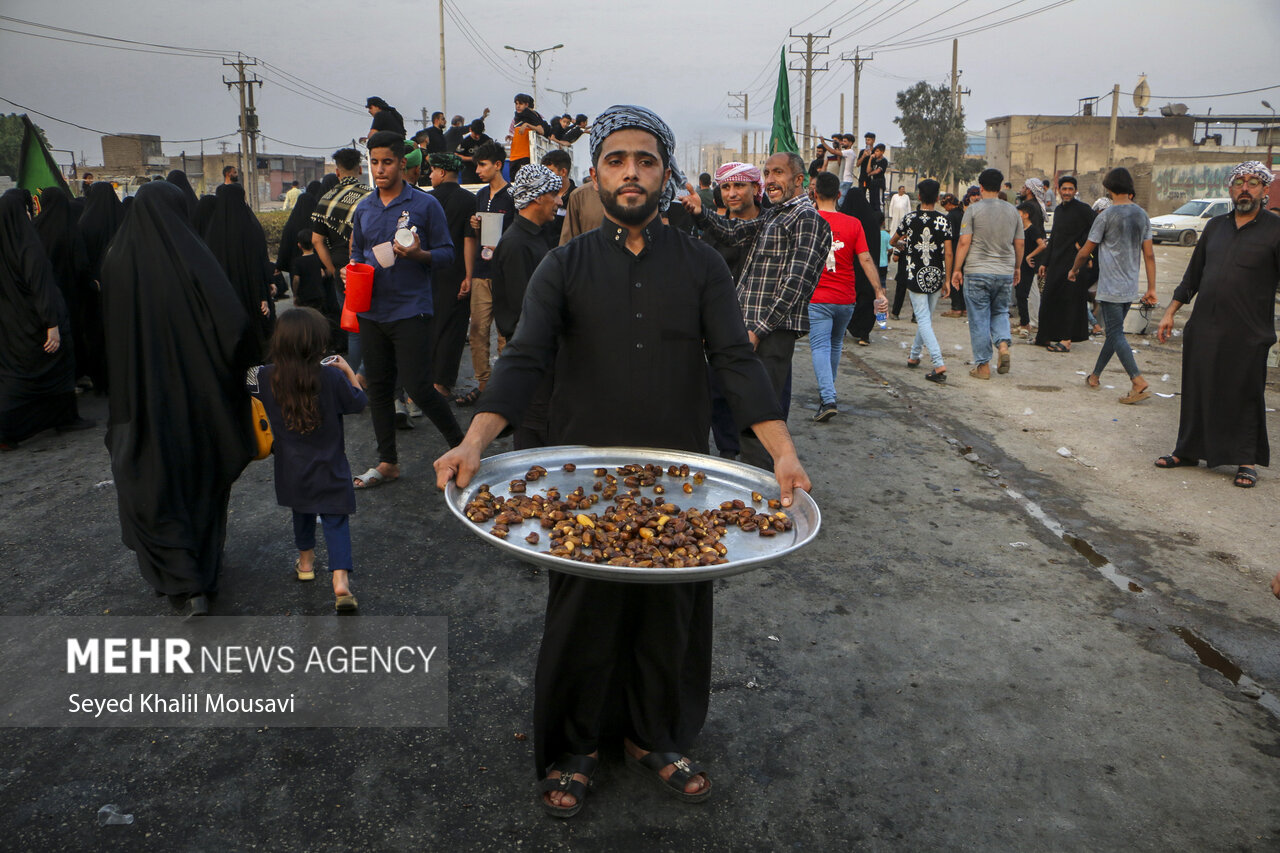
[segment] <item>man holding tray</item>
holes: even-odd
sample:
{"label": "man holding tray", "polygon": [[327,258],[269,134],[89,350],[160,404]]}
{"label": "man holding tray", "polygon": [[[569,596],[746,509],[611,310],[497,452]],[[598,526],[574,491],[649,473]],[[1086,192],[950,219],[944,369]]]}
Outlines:
{"label": "man holding tray", "polygon": [[[478,471],[482,450],[510,423],[518,423],[547,370],[555,371],[547,437],[553,444],[624,445],[708,452],[710,408],[706,363],[715,371],[740,427],[753,429],[772,457],[784,507],[790,505],[793,490],[810,488],[762,364],[754,355],[727,266],[713,249],[662,223],[658,217],[686,181],[674,161],[675,139],[667,124],[646,108],[614,105],[597,118],[591,129],[592,172],[606,215],[601,227],[549,253],[530,279],[516,333],[499,360],[464,441],[435,462],[439,487],[454,479],[464,487]],[[638,584],[594,580],[553,571],[535,685],[535,753],[539,803],[551,816],[570,817],[582,809],[602,740],[622,734],[628,765],[679,799],[698,803],[711,795],[710,777],[684,755],[705,721],[710,689],[712,583]]]}

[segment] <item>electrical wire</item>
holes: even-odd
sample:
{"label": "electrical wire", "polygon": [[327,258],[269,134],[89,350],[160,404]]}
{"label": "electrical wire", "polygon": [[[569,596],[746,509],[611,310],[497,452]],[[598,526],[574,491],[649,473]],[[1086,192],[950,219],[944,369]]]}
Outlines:
{"label": "electrical wire", "polygon": [[455,14],[450,6],[446,4],[446,13],[458,28],[459,32],[480,58],[490,66],[497,73],[509,81],[517,84],[525,82],[520,78],[516,77],[514,73],[508,70],[491,58],[463,26],[460,20]]}
{"label": "electrical wire", "polygon": [[350,147],[350,142],[345,142],[337,145],[329,146],[318,146],[302,145],[285,141],[260,133],[259,136],[264,139],[286,146],[310,150],[319,150],[332,151],[346,147]]}
{"label": "electrical wire", "polygon": [[[923,35],[916,39],[894,45],[873,46],[877,52],[892,52],[926,46],[968,35],[972,35],[1001,27],[1005,25],[1029,18],[1074,2],[1074,0],[1057,0],[1048,5],[998,21],[968,30],[944,32],[945,28]],[[1016,0],[1001,9],[1017,5],[1026,0]],[[951,26],[963,26],[962,23]]]}
{"label": "electrical wire", "polygon": [[318,93],[332,98],[337,102],[348,104],[363,112],[366,108],[361,102],[340,95],[311,83],[297,76],[274,64],[256,57],[254,58],[263,67],[273,71],[299,86],[313,90]]}
{"label": "electrical wire", "polygon": [[522,83],[524,79],[522,71],[509,64],[505,55],[501,55],[488,46],[487,40],[471,23],[459,7],[450,0],[444,0],[445,9],[463,36],[471,45],[478,55],[496,71],[512,82]]}
{"label": "electrical wire", "polygon": [[[1233,92],[1203,95],[1186,96],[1151,95],[1148,97],[1169,100],[1179,100],[1210,99],[1258,93],[1275,89],[1280,88],[1280,84],[1273,85],[1254,89]],[[1133,95],[1133,92],[1121,92],[1121,94],[1128,95]]]}
{"label": "electrical wire", "polygon": [[38,33],[33,33],[7,27],[0,27],[0,31],[36,38],[74,44],[139,53],[173,56],[198,59],[219,59],[219,56],[212,54],[178,52],[169,50],[160,50],[99,43]]}
{"label": "electrical wire", "polygon": [[[89,127],[80,124],[56,117],[0,96],[0,100],[22,110],[62,124],[93,133],[105,136],[119,136],[123,134]],[[238,131],[220,135],[193,139],[178,140],[161,139],[161,142],[174,144],[199,142],[217,140],[236,135]]]}
{"label": "electrical wire", "polygon": [[224,51],[201,48],[192,48],[161,44],[107,36],[16,18],[10,16],[0,15],[0,20],[18,24],[101,40],[111,41],[156,48],[161,48],[189,53],[201,53],[215,55],[236,55],[237,51]]}

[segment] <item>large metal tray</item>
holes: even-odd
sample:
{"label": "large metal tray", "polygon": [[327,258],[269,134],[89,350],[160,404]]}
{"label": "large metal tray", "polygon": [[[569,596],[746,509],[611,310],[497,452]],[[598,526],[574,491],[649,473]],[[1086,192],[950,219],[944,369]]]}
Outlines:
{"label": "large metal tray", "polygon": [[[785,510],[793,520],[793,529],[768,538],[731,527],[721,541],[728,547],[728,563],[696,568],[637,568],[584,563],[544,553],[548,546],[545,535],[537,546],[527,543],[523,537],[531,530],[543,531],[529,522],[512,528],[508,540],[491,535],[492,521],[477,524],[465,517],[465,508],[483,484],[490,484],[492,495],[508,497],[511,480],[522,478],[533,465],[540,465],[549,471],[545,477],[529,484],[527,494],[542,493],[554,486],[564,495],[580,485],[589,490],[595,480],[591,469],[602,466],[614,474],[614,468],[631,463],[673,465],[689,464],[691,474],[700,471],[707,475],[691,496],[672,486],[684,480],[666,475],[658,481],[667,487],[666,499],[680,507],[716,508],[725,500],[742,499],[751,507],[750,493],[755,490],[768,498],[778,496],[778,484],[771,473],[752,466],[695,453],[651,448],[619,447],[557,446],[501,454],[483,459],[479,471],[465,489],[450,481],[444,490],[448,506],[465,526],[487,543],[525,561],[567,573],[596,579],[644,583],[665,583],[698,581],[734,575],[777,561],[811,542],[817,535],[821,520],[818,506],[807,492],[795,491],[792,506]],[[578,470],[569,474],[561,469],[565,463],[574,463]],[[641,492],[653,498],[652,489],[644,488]]]}

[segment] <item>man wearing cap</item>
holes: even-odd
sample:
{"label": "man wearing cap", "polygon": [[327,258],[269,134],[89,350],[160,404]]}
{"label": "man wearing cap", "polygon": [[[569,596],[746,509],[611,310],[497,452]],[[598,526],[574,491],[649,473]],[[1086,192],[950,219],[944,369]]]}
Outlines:
{"label": "man wearing cap", "polygon": [[424,158],[424,151],[409,140],[404,140],[403,144],[406,152],[405,157],[405,164],[403,174],[403,179],[410,187],[418,187],[422,182],[422,166]]}
{"label": "man wearing cap", "polygon": [[435,153],[428,156],[429,176],[433,195],[443,208],[454,248],[454,260],[448,266],[434,266],[432,284],[434,313],[432,319],[433,352],[432,357],[433,382],[437,391],[448,397],[456,383],[462,351],[467,339],[470,315],[470,287],[466,282],[465,262],[458,248],[465,245],[465,236],[471,217],[476,213],[476,197],[460,185],[459,179],[462,163],[459,157],[450,153]]}
{"label": "man wearing cap", "polygon": [[1183,373],[1179,432],[1173,453],[1155,460],[1156,467],[1167,468],[1196,465],[1203,459],[1208,466],[1237,465],[1234,486],[1251,489],[1258,480],[1256,465],[1269,466],[1265,397],[1267,351],[1275,344],[1274,303],[1280,272],[1280,216],[1264,208],[1274,174],[1258,160],[1238,165],[1228,176],[1227,187],[1235,209],[1207,222],[1184,275],[1158,327],[1158,340],[1163,343],[1171,336],[1177,311],[1198,296],[1197,304],[1184,328],[1182,361]]}
{"label": "man wearing cap", "polygon": [[[726,266],[711,249],[659,220],[659,207],[669,204],[686,180],[673,159],[675,137],[660,117],[639,106],[614,106],[595,119],[590,138],[593,172],[606,213],[603,225],[548,253],[531,278],[515,334],[500,358],[464,442],[435,462],[440,488],[453,478],[464,487],[479,468],[481,452],[508,423],[518,423],[545,375],[555,372],[547,439],[556,444],[639,446],[707,452],[709,411],[705,360],[714,366],[740,422],[752,425],[772,454],[783,505],[790,505],[794,489],[810,488],[760,361],[754,357]],[[681,800],[699,802],[711,795],[710,777],[684,755],[705,721],[710,691],[712,583],[632,584],[591,579],[551,571],[545,626],[535,685],[535,745],[540,807],[555,817],[570,817],[581,810],[610,721],[621,727],[627,764]]]}

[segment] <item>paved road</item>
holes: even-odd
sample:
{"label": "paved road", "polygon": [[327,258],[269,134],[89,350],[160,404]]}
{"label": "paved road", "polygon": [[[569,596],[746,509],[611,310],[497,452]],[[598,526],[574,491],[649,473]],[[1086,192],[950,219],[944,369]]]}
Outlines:
{"label": "paved road", "polygon": [[[826,426],[807,421],[817,402],[805,348],[797,351],[794,430],[825,517],[819,542],[786,564],[717,582],[716,647],[710,719],[693,753],[713,774],[717,795],[703,807],[672,803],[609,757],[584,813],[570,822],[550,821],[534,805],[530,724],[534,665],[546,579],[460,530],[432,485],[428,463],[444,446],[427,425],[402,438],[403,481],[362,495],[354,530],[362,615],[441,614],[449,618],[449,727],[431,729],[3,729],[0,737],[0,824],[7,849],[306,850],[700,850],[861,849],[874,850],[1273,850],[1280,846],[1280,722],[1197,655],[1183,638],[1208,637],[1267,692],[1280,687],[1275,603],[1243,584],[1215,596],[1181,581],[1205,570],[1203,549],[1167,547],[1163,518],[1113,511],[1098,516],[1079,493],[1083,466],[1046,471],[1037,445],[1009,442],[977,406],[955,405],[960,389],[934,389],[877,363],[889,346],[853,354],[840,371],[842,414]],[[109,467],[99,431],[36,440],[5,458],[0,506],[7,523],[0,559],[11,582],[0,613],[63,616],[126,614],[174,618],[140,581],[132,555],[120,546]],[[324,586],[292,583],[288,514],[274,505],[269,464],[256,463],[235,486],[220,613],[263,616],[305,613],[332,618]],[[368,419],[354,418],[347,428],[353,468],[373,460]],[[94,815],[107,802],[137,816],[134,825],[98,827]],[[1068,545],[1060,529],[1081,535],[1090,545]],[[91,399],[87,414],[103,418],[106,406]]]}

